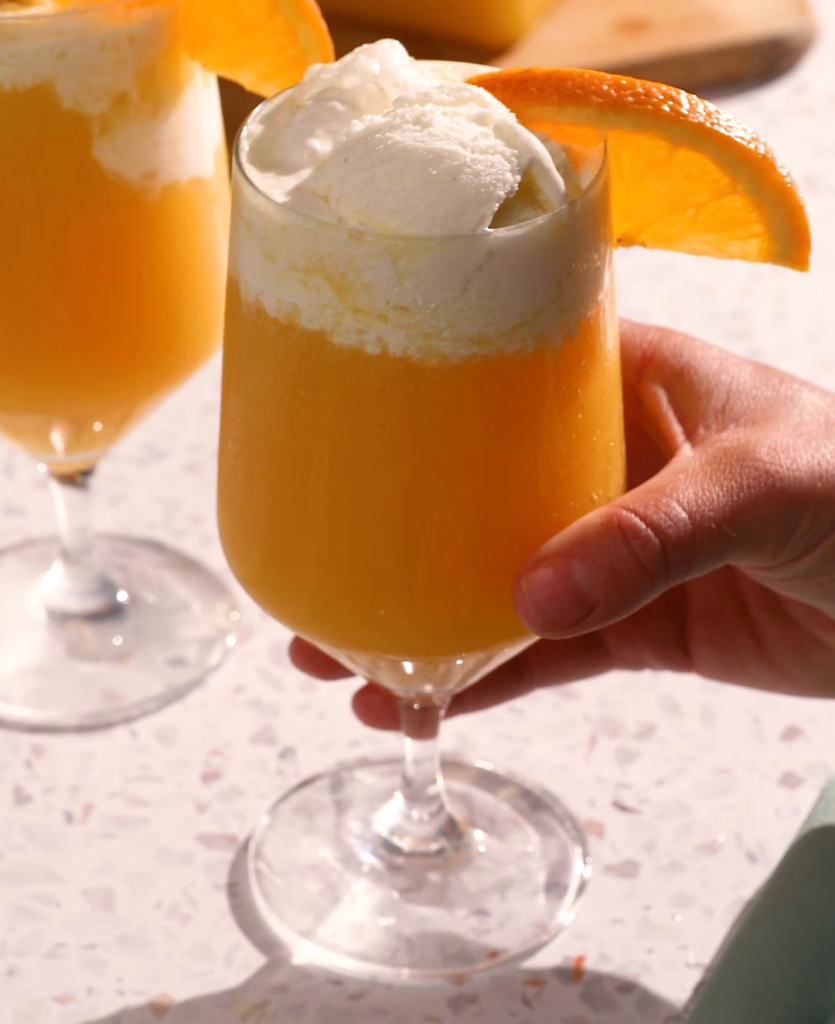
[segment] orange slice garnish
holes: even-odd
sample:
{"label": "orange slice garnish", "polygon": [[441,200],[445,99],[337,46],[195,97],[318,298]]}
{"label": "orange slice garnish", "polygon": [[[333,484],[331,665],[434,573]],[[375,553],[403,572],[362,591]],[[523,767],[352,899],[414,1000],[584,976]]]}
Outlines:
{"label": "orange slice garnish", "polygon": [[[331,62],[334,58],[334,46],[327,27],[315,0],[178,0],[179,31],[185,51],[206,70],[232,80],[258,95],[269,96],[297,83],[311,64]],[[109,0],[56,0],[58,7],[104,6]],[[152,7],[158,4],[158,0],[136,0],[137,4]]]}
{"label": "orange slice garnish", "polygon": [[758,134],[709,102],[670,86],[594,71],[567,69],[520,69],[484,74],[468,80],[488,91],[512,110],[523,124],[546,132],[559,141],[574,142],[590,129],[606,137],[609,157],[613,227],[616,244],[673,250],[693,254],[771,263],[807,271],[811,245],[808,218],[795,183]]}
{"label": "orange slice garnish", "polygon": [[230,79],[259,95],[269,96],[297,83],[311,64],[331,62],[334,58],[334,47],[325,22],[315,0],[180,0],[182,37],[188,54],[207,70]]}

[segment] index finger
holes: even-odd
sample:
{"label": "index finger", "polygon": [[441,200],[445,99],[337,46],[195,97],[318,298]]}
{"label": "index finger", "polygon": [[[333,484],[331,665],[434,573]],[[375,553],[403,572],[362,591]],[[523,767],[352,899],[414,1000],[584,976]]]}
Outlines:
{"label": "index finger", "polygon": [[301,671],[316,678],[327,681],[339,680],[351,677],[354,673],[312,644],[299,637],[294,637],[289,646],[288,651],[291,661]]}

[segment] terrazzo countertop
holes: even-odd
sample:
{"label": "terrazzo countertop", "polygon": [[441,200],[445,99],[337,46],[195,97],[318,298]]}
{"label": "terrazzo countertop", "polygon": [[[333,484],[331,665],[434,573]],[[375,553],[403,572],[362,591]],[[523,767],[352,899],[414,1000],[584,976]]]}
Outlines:
{"label": "terrazzo countertop", "polygon": [[[439,987],[394,987],[349,980],[289,962],[260,929],[243,884],[243,845],[256,818],[286,786],[343,758],[397,750],[397,739],[364,730],[348,710],[354,683],[320,684],[302,677],[286,660],[287,633],[241,596],[244,636],[230,658],[205,684],[179,703],[133,724],[93,734],[51,736],[0,731],[0,1024],[330,1024],[337,1021],[388,1024],[507,1024],[626,1024],[667,1021],[684,1004],[738,913],[777,862],[835,764],[835,703],[762,695],[673,674],[617,674],[533,696],[447,725],[445,747],[505,763],[559,792],[585,823],[597,870],[574,926],[528,963],[482,981]],[[794,171],[809,204],[815,240],[814,271],[807,277],[773,269],[644,252],[619,253],[619,302],[623,313],[681,328],[835,388],[831,282],[835,279],[835,133],[835,4],[820,8],[823,40],[796,71],[776,83],[722,101],[765,135]],[[111,453],[99,472],[99,525],[173,543],[226,575],[213,518],[219,367],[215,361]],[[0,544],[52,530],[51,511],[43,485],[28,460],[6,446],[0,450]]]}

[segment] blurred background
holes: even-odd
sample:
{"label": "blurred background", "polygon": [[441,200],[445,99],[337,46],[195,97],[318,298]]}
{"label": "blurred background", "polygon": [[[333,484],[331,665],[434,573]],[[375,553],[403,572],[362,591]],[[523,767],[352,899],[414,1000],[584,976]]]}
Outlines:
{"label": "blurred background", "polygon": [[[415,57],[464,60],[506,67],[539,66],[583,67],[616,72],[668,83],[708,96],[768,80],[793,67],[815,39],[816,23],[808,0],[412,0],[319,0],[335,41],[338,57],[360,44],[390,35],[401,40]],[[259,99],[230,83],[222,83],[229,144],[242,121]]]}

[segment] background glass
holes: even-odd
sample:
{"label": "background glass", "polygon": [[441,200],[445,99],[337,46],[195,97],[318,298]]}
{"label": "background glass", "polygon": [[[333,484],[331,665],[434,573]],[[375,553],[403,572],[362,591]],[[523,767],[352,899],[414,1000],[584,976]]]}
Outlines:
{"label": "background glass", "polygon": [[159,401],[207,360],[221,341],[228,216],[228,172],[216,80],[187,58],[175,33],[176,3],[120,0],[97,6],[0,14],[0,218],[0,431],[32,455],[48,479],[58,514],[60,541],[33,540],[0,553],[0,720],[10,724],[56,729],[103,725],[149,710],[184,692],[221,659],[231,644],[234,607],[224,586],[196,562],[159,544],[111,536],[94,543],[88,510],[91,475],[100,456]]}
{"label": "background glass", "polygon": [[[512,608],[512,579],[525,558],[563,526],[622,492],[625,480],[620,370],[611,279],[608,186],[603,146],[575,153],[579,194],[561,209],[529,222],[472,236],[414,237],[379,235],[307,218],[269,199],[247,175],[245,157],[252,140],[245,126],[236,148],[220,455],[219,520],[224,551],[241,585],[277,620],[398,694],[406,743],[405,766],[388,760],[341,767],[305,782],[279,800],[259,824],[249,849],[253,888],[268,923],[295,947],[345,969],[396,977],[429,977],[496,966],[537,949],[568,921],[590,870],[581,829],[554,796],[485,762],[446,761],[441,778],[436,739],[449,697],[532,642]],[[300,279],[335,308],[334,333],[308,327],[298,298]],[[486,332],[474,320],[491,322],[491,299],[527,313],[533,326]],[[477,301],[469,327],[462,273]],[[374,341],[382,322],[401,348]]]}

